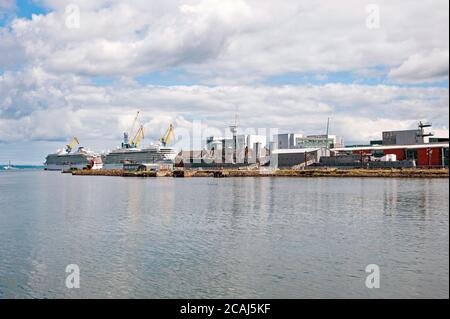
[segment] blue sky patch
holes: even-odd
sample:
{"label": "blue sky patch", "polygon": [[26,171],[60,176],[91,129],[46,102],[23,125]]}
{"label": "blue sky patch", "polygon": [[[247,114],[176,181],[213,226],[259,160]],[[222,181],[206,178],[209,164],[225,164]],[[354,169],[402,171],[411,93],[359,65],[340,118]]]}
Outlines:
{"label": "blue sky patch", "polygon": [[17,0],[16,3],[17,10],[16,11],[16,15],[19,17],[24,18],[31,19],[33,13],[34,14],[45,14],[50,12],[38,4],[34,1],[28,0]]}

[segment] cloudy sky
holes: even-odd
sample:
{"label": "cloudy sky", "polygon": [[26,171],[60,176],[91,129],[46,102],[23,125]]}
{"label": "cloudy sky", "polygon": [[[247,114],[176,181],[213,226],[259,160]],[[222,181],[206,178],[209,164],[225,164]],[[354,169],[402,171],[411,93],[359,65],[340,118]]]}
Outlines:
{"label": "cloudy sky", "polygon": [[180,1],[48,0],[0,0],[0,162],[40,164],[47,154],[61,147],[75,134],[86,147],[100,151],[110,149],[120,144],[122,132],[129,127],[136,110],[141,110],[146,132],[145,143],[151,143],[171,121],[180,130],[190,130],[194,121],[201,121],[204,128],[223,129],[232,122],[237,109],[241,128],[278,128],[280,132],[325,133],[326,117],[331,117],[331,133],[344,136],[347,143],[363,143],[380,137],[382,130],[415,128],[419,119],[432,122],[435,135],[448,137],[449,115],[449,0],[411,1],[348,0],[344,1],[264,0],[184,0]]}

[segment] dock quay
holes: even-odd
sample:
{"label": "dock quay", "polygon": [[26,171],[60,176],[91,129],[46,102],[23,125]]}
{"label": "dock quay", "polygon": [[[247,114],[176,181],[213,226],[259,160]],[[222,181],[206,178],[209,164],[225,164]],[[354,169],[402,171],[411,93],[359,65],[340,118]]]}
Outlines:
{"label": "dock quay", "polygon": [[226,178],[233,177],[369,177],[373,178],[377,177],[390,178],[449,178],[449,170],[448,169],[354,169],[312,169],[296,170],[292,169],[276,170],[185,170],[163,171],[156,172],[154,171],[137,171],[115,170],[73,170],[71,173],[76,176],[108,176],[131,177],[175,177],[179,178],[198,177]]}
{"label": "dock quay", "polygon": [[158,173],[154,171],[132,171],[122,170],[116,169],[118,170],[75,170],[71,171],[72,175],[85,176],[109,176],[130,177],[155,177],[159,174]]}

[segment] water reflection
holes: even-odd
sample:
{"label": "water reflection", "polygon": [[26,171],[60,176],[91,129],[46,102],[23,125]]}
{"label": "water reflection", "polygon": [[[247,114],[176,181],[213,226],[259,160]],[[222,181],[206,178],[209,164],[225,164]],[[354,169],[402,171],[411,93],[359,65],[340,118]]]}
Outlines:
{"label": "water reflection", "polygon": [[[34,172],[0,179],[0,297],[177,297],[256,298],[341,297],[448,297],[448,180],[321,178],[317,179],[273,178],[176,179],[168,178],[146,179],[104,177],[75,177],[60,173]],[[383,270],[383,289],[368,292],[364,285],[365,266],[370,263],[378,263]],[[69,291],[64,286],[65,266],[70,263],[78,263],[83,274],[82,289]]]}

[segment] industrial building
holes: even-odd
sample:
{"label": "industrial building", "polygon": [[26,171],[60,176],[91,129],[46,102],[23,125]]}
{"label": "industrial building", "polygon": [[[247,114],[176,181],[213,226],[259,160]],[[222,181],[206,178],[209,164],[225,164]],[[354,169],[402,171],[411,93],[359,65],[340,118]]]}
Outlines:
{"label": "industrial building", "polygon": [[401,145],[420,144],[424,144],[424,138],[421,134],[421,130],[404,130],[400,131],[388,131],[382,132],[382,145]]}
{"label": "industrial building", "polygon": [[263,135],[237,134],[237,125],[230,126],[232,136],[227,137],[211,136],[207,138],[204,150],[180,152],[175,161],[175,165],[190,168],[237,168],[242,167],[268,165],[273,168],[304,168],[311,165],[318,166],[376,168],[444,167],[448,167],[449,157],[449,147],[448,138],[434,138],[432,133],[424,133],[424,128],[432,126],[419,122],[418,129],[397,131],[383,131],[381,139],[371,141],[369,145],[344,146],[344,138],[334,135],[303,135],[299,133],[287,133],[274,135],[270,143],[270,148],[267,147],[267,137]]}
{"label": "industrial building", "polygon": [[[236,149],[245,149],[246,147],[249,149],[255,149],[255,144],[259,144],[260,149],[265,148],[267,143],[266,142],[267,138],[265,135],[247,134],[236,135]],[[211,136],[206,138],[206,144],[205,148],[208,150],[221,150],[224,144],[226,148],[233,149],[233,136],[227,137]]]}
{"label": "industrial building", "polygon": [[431,133],[425,133],[424,129],[431,126],[431,124],[419,122],[418,129],[412,130],[387,131],[382,132],[382,145],[404,145],[425,144],[425,137],[429,137],[434,135]]}
{"label": "industrial building", "polygon": [[[235,134],[231,137],[225,137],[211,136],[207,138],[205,147],[208,152],[212,162],[218,164],[222,164],[226,163],[230,164],[242,164],[259,163],[259,159],[265,156],[266,142],[267,138],[265,135],[247,134]],[[201,162],[207,162],[194,156],[197,160],[189,160],[190,163]],[[201,159],[205,156],[202,152],[201,154]]]}
{"label": "industrial building", "polygon": [[305,136],[299,133],[287,133],[274,135],[272,145],[271,143],[270,166],[273,168],[304,167],[311,165],[318,164],[322,156],[329,156],[330,154],[329,149],[337,146],[339,147],[343,146],[343,138],[335,135],[309,135]]}
{"label": "industrial building", "polygon": [[299,138],[303,137],[303,135],[298,133],[286,133],[282,134],[277,134],[273,136],[273,140],[272,147],[273,150],[278,149],[291,149],[295,148],[296,139]]}
{"label": "industrial building", "polygon": [[449,159],[449,143],[423,143],[425,144],[401,145],[381,145],[357,147],[348,147],[331,149],[332,152],[337,153],[335,157],[339,157],[339,153],[349,153],[369,156],[378,151],[382,151],[384,155],[394,154],[397,161],[414,161],[418,167],[448,167]]}
{"label": "industrial building", "polygon": [[[390,162],[402,162],[405,167],[410,167],[412,162],[414,167],[448,167],[449,159],[449,147],[448,138],[433,138],[433,133],[424,133],[424,128],[431,127],[431,124],[424,124],[420,121],[417,130],[391,131],[382,132],[382,142],[371,142],[371,145],[332,148],[331,151],[335,153],[335,157],[331,159],[322,159],[323,163],[331,162],[340,163],[346,162],[349,158],[341,158],[342,154],[355,154],[360,155],[360,165],[365,161],[369,162],[374,161],[383,161],[381,158],[388,155],[394,155],[395,160]],[[391,163],[391,166],[399,166],[399,163],[395,164]],[[370,166],[375,166],[378,164],[371,164]],[[429,138],[427,143],[424,139]],[[364,161],[363,157],[369,159]],[[389,164],[382,164],[385,166]]]}
{"label": "industrial building", "polygon": [[322,156],[327,156],[331,153],[325,148],[298,148],[294,149],[281,149],[273,150],[270,155],[270,167],[275,168],[290,168],[296,166],[299,168],[319,163]]}
{"label": "industrial building", "polygon": [[238,149],[238,156],[235,156],[233,149],[229,148],[218,150],[201,150],[183,151],[179,153],[175,159],[175,166],[189,168],[229,168],[253,165],[264,165],[270,160],[267,148],[259,149],[258,146],[254,149],[249,150],[243,154],[242,158]]}
{"label": "industrial building", "polygon": [[305,137],[296,137],[295,142],[294,148],[309,148],[313,147],[318,148],[325,148],[344,147],[344,141],[343,137],[341,137],[334,135],[309,135]]}
{"label": "industrial building", "polygon": [[304,136],[299,133],[285,133],[283,134],[278,134],[273,137],[274,142],[271,150],[282,149],[312,148],[323,148],[344,147],[344,138],[334,135],[310,135]]}

